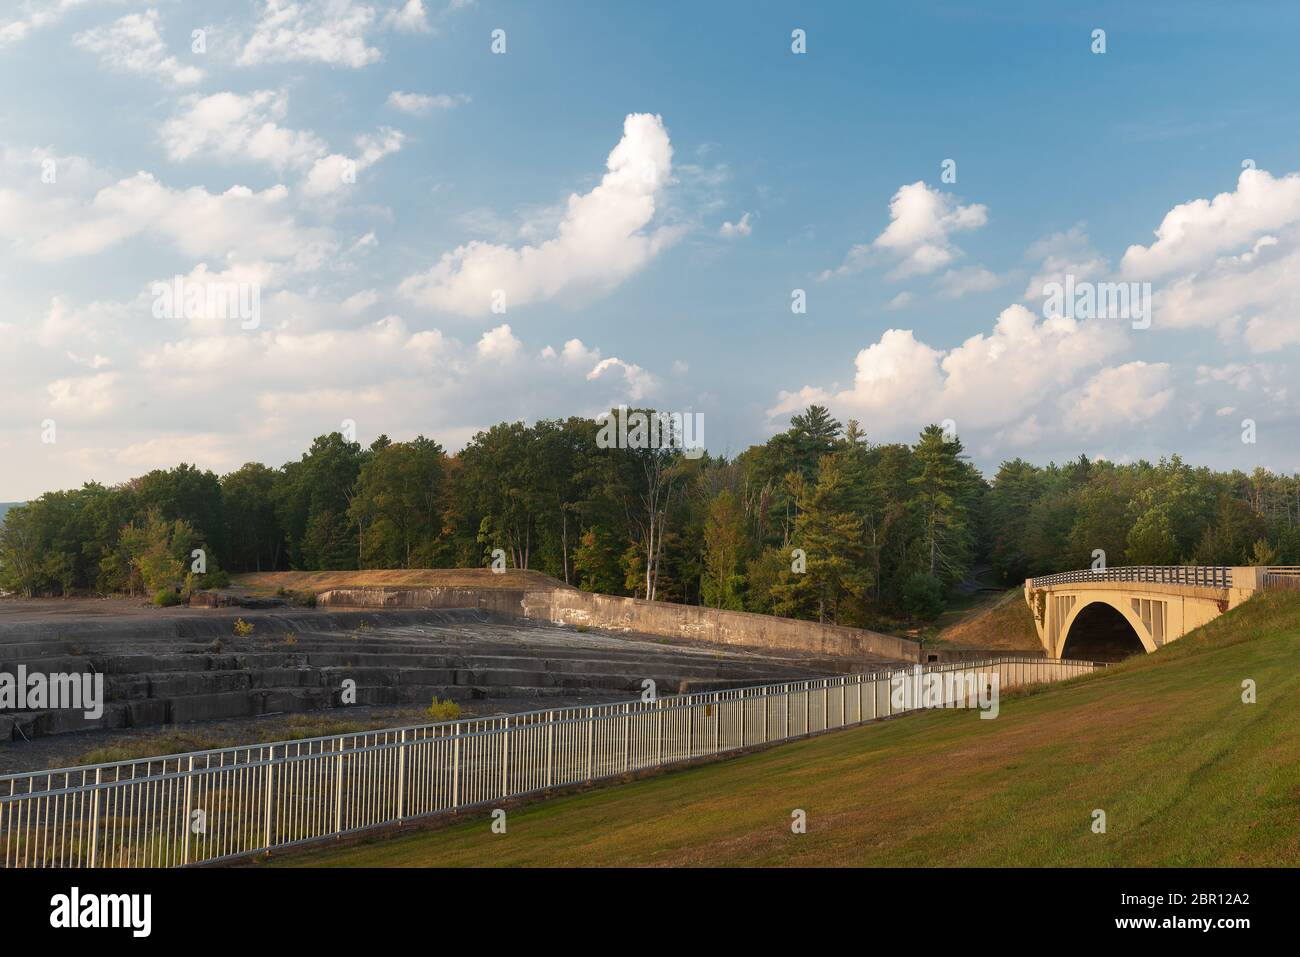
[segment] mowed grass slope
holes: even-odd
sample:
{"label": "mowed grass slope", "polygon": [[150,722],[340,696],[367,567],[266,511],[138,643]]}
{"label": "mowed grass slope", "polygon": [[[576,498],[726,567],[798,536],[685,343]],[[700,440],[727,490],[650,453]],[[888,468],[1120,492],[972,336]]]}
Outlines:
{"label": "mowed grass slope", "polygon": [[940,647],[977,648],[1004,651],[1021,651],[1039,653],[1043,650],[1034,623],[1033,614],[1025,601],[1023,588],[1015,588],[979,605],[974,610],[962,615],[953,623],[942,628],[932,641]]}
{"label": "mowed grass slope", "polygon": [[[956,865],[1207,866],[1300,865],[1300,595],[1263,595],[1154,655],[1130,660],[1099,675],[1003,697],[1000,718],[981,721],[974,712],[927,712],[785,745],[742,757],[510,809],[506,835],[494,835],[484,814],[443,827],[280,860],[297,866]],[[807,834],[791,833],[791,811],[807,812]],[[1242,703],[1242,681],[1257,683],[1258,704]],[[1107,812],[1107,833],[1092,833],[1093,809]]]}

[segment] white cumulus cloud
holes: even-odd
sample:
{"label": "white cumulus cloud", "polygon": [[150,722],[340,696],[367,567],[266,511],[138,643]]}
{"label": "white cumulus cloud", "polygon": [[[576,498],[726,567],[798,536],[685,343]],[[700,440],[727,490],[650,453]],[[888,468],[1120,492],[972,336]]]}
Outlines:
{"label": "white cumulus cloud", "polygon": [[390,10],[384,17],[383,26],[402,32],[419,33],[432,32],[422,0],[403,0],[400,5]]}
{"label": "white cumulus cloud", "polygon": [[74,44],[96,55],[112,68],[179,85],[191,85],[202,80],[204,73],[199,67],[184,63],[169,53],[159,29],[161,18],[157,10],[149,9],[142,13],[129,14],[109,25],[95,28],[76,34]]}
{"label": "white cumulus cloud", "polygon": [[244,45],[238,61],[243,65],[282,62],[314,62],[357,69],[379,61],[383,56],[378,49],[369,45],[367,34],[375,27],[376,13],[372,6],[350,0],[265,0],[258,22]]}
{"label": "white cumulus cloud", "polygon": [[[291,261],[296,269],[318,268],[334,248],[334,241],[324,229],[300,227],[287,207],[288,190],[282,185],[258,191],[239,185],[217,194],[196,186],[183,190],[166,187],[149,173],[139,172],[99,190],[86,204],[51,200],[35,208],[44,214],[38,221],[12,225],[21,248],[33,258],[48,262],[97,253],[140,235],[163,241],[190,257],[233,257],[237,260]],[[0,236],[5,234],[9,226],[0,214]],[[0,189],[0,211],[5,203]]]}
{"label": "white cumulus cloud", "polygon": [[962,254],[951,240],[951,234],[980,228],[987,222],[987,207],[981,204],[962,205],[950,194],[918,181],[901,187],[890,200],[890,223],[871,243],[853,246],[840,268],[823,272],[822,277],[853,274],[880,259],[893,263],[890,278],[901,278],[933,272],[948,265]]}
{"label": "white cumulus cloud", "polygon": [[388,106],[410,115],[425,116],[435,111],[449,110],[458,105],[470,102],[470,96],[461,94],[440,94],[432,95],[392,90],[387,99]]}
{"label": "white cumulus cloud", "polygon": [[1226,252],[1243,248],[1267,233],[1300,223],[1300,174],[1293,173],[1277,179],[1261,168],[1241,171],[1235,192],[1221,193],[1212,199],[1198,199],[1176,206],[1167,213],[1155,231],[1156,241],[1149,246],[1133,245],[1128,248],[1121,262],[1121,270],[1129,279],[1150,280],[1176,271],[1193,269]]}
{"label": "white cumulus cloud", "polygon": [[957,299],[969,294],[990,291],[1001,285],[1003,280],[994,273],[981,266],[973,266],[945,272],[936,282],[939,299]]}
{"label": "white cumulus cloud", "polygon": [[752,226],[750,221],[751,213],[745,212],[737,222],[724,221],[719,231],[719,235],[724,238],[737,238],[750,236],[752,232]]}
{"label": "white cumulus cloud", "polygon": [[193,95],[182,98],[178,112],[165,122],[162,129],[163,144],[170,158],[178,161],[215,156],[224,160],[249,160],[270,165],[278,169],[299,168],[308,165],[328,152],[323,140],[309,131],[297,131],[280,125],[288,110],[288,98],[282,91],[260,90],[245,95],[227,91],[206,95]]}
{"label": "white cumulus cloud", "polygon": [[869,428],[892,438],[905,438],[927,424],[953,419],[960,430],[993,431],[1025,419],[1027,411],[1053,406],[1062,385],[1072,383],[1124,347],[1123,335],[1113,325],[1062,318],[1041,319],[1022,305],[1011,305],[998,316],[992,332],[973,336],[946,352],[917,339],[912,330],[891,329],[856,355],[853,386],[839,390],[811,385],[781,393],[767,415],[773,419],[793,413],[812,401],[826,404],[843,415],[857,417]]}
{"label": "white cumulus cloud", "polygon": [[406,136],[398,129],[382,128],[377,135],[363,135],[356,139],[357,154],[350,157],[343,154],[332,154],[315,161],[304,184],[304,191],[311,196],[323,196],[341,189],[355,181],[356,176],[385,157],[400,150]]}
{"label": "white cumulus cloud", "polygon": [[161,137],[170,158],[183,162],[197,157],[215,157],[227,162],[250,161],[269,165],[280,171],[290,168],[304,173],[303,192],[317,198],[332,193],[355,181],[356,176],[386,156],[400,150],[406,138],[400,130],[384,127],[376,133],[356,137],[356,156],[330,152],[327,143],[312,132],[296,130],[280,125],[288,110],[287,96],[281,91],[261,90],[242,95],[227,91],[208,95],[193,95],[182,99],[177,113],[163,124]]}
{"label": "white cumulus cloud", "polygon": [[650,227],[672,171],[672,147],[661,117],[649,114],[630,114],[625,118],[623,136],[607,158],[607,171],[599,184],[586,194],[572,194],[553,236],[534,245],[513,246],[474,240],[444,254],[430,270],[409,277],[401,283],[401,292],[411,300],[430,308],[472,316],[488,313],[499,289],[510,307],[552,299],[567,293],[584,294],[609,290],[645,266],[680,236],[680,230],[670,226]]}
{"label": "white cumulus cloud", "polygon": [[1086,435],[1104,434],[1118,426],[1128,426],[1154,419],[1167,408],[1174,394],[1170,364],[1166,363],[1148,363],[1139,360],[1100,370],[1078,389],[1065,397],[1065,426],[1075,432]]}

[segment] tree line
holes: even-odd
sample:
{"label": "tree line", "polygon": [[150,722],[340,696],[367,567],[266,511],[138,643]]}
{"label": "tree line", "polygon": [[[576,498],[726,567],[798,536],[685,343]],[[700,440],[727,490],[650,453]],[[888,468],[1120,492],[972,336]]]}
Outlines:
{"label": "tree line", "polygon": [[990,482],[968,461],[959,438],[931,425],[912,444],[871,442],[857,421],[843,424],[815,404],[793,416],[788,429],[730,459],[687,452],[670,440],[651,447],[612,447],[597,440],[602,423],[584,418],[503,423],[481,432],[455,455],[427,437],[396,443],[382,435],[367,448],[337,432],[318,437],[299,459],[274,468],[253,461],[222,477],[186,463],[111,487],[92,482],[77,490],[52,492],[8,511],[0,528],[0,588],[25,595],[146,594],[165,604],[187,591],[224,584],[230,572],[504,566],[538,570],[585,590],[863,626],[938,615],[952,589],[980,567],[1008,586],[1034,575],[1092,565],[1101,550],[1110,564],[1300,564],[1300,479],[1257,470],[1250,475],[1190,467],[1177,458],[1123,465],[1081,458],[1061,466],[1005,461]]}

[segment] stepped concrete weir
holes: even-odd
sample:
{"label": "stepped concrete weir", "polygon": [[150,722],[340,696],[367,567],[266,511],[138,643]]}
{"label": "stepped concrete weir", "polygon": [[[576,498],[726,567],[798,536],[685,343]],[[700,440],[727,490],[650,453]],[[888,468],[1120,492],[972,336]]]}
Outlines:
{"label": "stepped concrete weir", "polygon": [[536,699],[539,706],[637,697],[649,678],[659,694],[701,691],[854,672],[918,661],[920,648],[913,642],[849,628],[588,594],[561,585],[539,588],[536,574],[522,587],[476,587],[469,585],[335,587],[317,594],[317,607],[215,607],[158,609],[122,601],[0,601],[0,672],[104,676],[104,712],[94,720],[68,708],[0,711],[0,741],[93,729],[134,728],[342,708],[348,705],[427,705],[433,697],[461,702]]}

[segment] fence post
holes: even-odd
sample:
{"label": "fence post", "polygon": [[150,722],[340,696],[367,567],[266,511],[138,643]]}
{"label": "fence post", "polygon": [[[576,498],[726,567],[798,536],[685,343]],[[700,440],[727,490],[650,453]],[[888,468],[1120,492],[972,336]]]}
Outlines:
{"label": "fence post", "polygon": [[509,795],[508,778],[510,751],[510,725],[508,714],[504,719],[503,741],[502,796],[504,798]]}
{"label": "fence post", "polygon": [[272,746],[269,750],[270,755],[266,766],[265,822],[264,827],[264,846],[267,851],[271,849],[273,802],[274,749]]}
{"label": "fence post", "polygon": [[337,755],[336,760],[335,826],[335,834],[342,834],[342,802],[343,780],[343,741],[340,735],[335,742]]}
{"label": "fence post", "polygon": [[459,776],[461,741],[459,721],[454,726],[453,766],[452,781],[452,808],[456,809],[459,805]]}
{"label": "fence post", "polygon": [[589,707],[588,712],[587,760],[587,780],[592,780],[594,776],[594,707]]}
{"label": "fence post", "polygon": [[194,756],[190,755],[188,761],[188,771],[185,781],[185,809],[183,825],[184,831],[182,845],[182,865],[188,864],[190,855],[190,822],[193,772],[194,768]]}
{"label": "fence post", "polygon": [[663,765],[663,708],[660,700],[657,696],[654,700],[655,704],[656,718],[656,765]]}
{"label": "fence post", "polygon": [[721,692],[714,692],[714,705],[715,715],[714,728],[715,732],[714,739],[714,754],[719,753],[721,749],[721,740],[720,736],[721,722]]}
{"label": "fence post", "polygon": [[739,694],[740,714],[740,735],[739,744],[742,749],[746,743],[746,720],[747,700],[745,692],[742,688]]}
{"label": "fence post", "polygon": [[546,788],[552,787],[553,782],[554,729],[554,716],[552,711],[547,711],[547,746]]}
{"label": "fence post", "polygon": [[98,786],[101,782],[101,768],[96,768],[95,779],[94,801],[92,807],[92,825],[90,855],[90,867],[97,867],[99,816],[100,790]]}
{"label": "fence post", "polygon": [[406,729],[400,730],[398,753],[396,808],[396,818],[398,822],[402,821],[404,814],[405,757],[405,751]]}
{"label": "fence post", "polygon": [[693,731],[693,716],[694,704],[693,695],[688,698],[690,702],[686,710],[686,726],[687,758],[693,758],[694,754]]}
{"label": "fence post", "polygon": [[625,774],[630,768],[630,742],[631,720],[631,701],[624,705],[625,716],[624,727],[624,760],[623,764]]}

